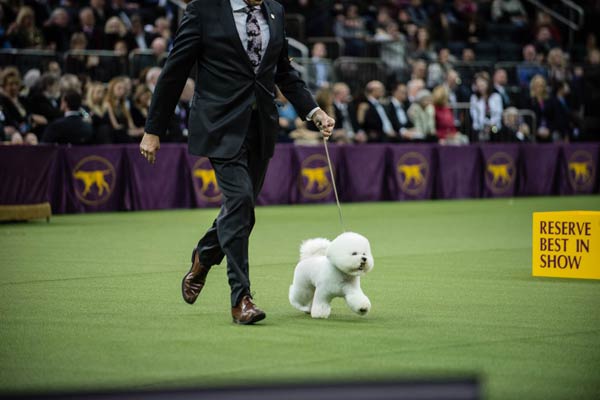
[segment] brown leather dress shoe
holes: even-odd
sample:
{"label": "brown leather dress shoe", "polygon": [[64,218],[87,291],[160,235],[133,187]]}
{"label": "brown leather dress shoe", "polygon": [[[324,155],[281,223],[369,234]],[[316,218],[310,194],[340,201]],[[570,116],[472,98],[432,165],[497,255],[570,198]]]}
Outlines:
{"label": "brown leather dress shoe", "polygon": [[200,263],[197,250],[195,248],[192,255],[192,266],[189,272],[184,277],[182,283],[182,293],[184,301],[192,305],[196,300],[205,284],[206,278],[210,268]]}
{"label": "brown leather dress shoe", "polygon": [[232,312],[233,322],[238,324],[245,325],[253,324],[264,319],[266,315],[263,311],[256,307],[250,295],[245,295],[242,299],[237,306],[232,308]]}

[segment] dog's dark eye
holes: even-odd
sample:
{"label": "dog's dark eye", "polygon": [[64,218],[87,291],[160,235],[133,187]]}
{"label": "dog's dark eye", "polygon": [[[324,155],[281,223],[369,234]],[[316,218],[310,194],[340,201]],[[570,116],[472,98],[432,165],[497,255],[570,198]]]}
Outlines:
{"label": "dog's dark eye", "polygon": [[354,256],[358,254],[357,252],[353,252],[352,255]]}

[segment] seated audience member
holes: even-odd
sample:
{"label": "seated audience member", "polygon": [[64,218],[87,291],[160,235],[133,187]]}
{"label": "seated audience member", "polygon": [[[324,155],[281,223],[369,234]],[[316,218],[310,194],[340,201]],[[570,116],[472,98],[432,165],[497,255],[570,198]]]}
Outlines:
{"label": "seated audience member", "polygon": [[472,129],[478,136],[480,141],[484,141],[488,140],[491,133],[495,132],[501,128],[501,121],[503,109],[502,100],[499,94],[492,92],[489,76],[486,72],[481,72],[476,74],[475,79],[475,91],[471,96],[469,109],[472,121]]}
{"label": "seated audience member", "polygon": [[499,94],[502,100],[503,106],[504,109],[508,108],[511,104],[511,100],[506,87],[508,80],[507,74],[505,69],[499,68],[494,71],[493,78],[493,91],[498,94]]}
{"label": "seated audience member", "polygon": [[341,82],[334,84],[332,90],[336,124],[330,140],[342,143],[350,143],[354,141],[366,140],[366,135],[360,129],[356,115],[356,108],[353,102],[348,85]]}
{"label": "seated audience member", "polygon": [[191,106],[191,102],[193,98],[195,90],[195,80],[188,78],[181,93],[179,101],[175,108],[173,117],[171,120],[164,138],[166,142],[174,142],[178,143],[187,141],[188,133],[188,123]]}
{"label": "seated audience member", "polygon": [[415,100],[417,93],[424,89],[425,89],[425,81],[422,79],[412,79],[407,82],[407,91],[408,99],[409,103],[413,103]]}
{"label": "seated audience member", "polygon": [[80,30],[83,32],[86,37],[87,41],[88,49],[102,49],[104,45],[104,36],[103,29],[99,28],[96,23],[96,19],[93,11],[90,7],[86,7],[81,9],[79,13]]}
{"label": "seated audience member", "polygon": [[529,136],[530,130],[527,124],[522,122],[518,111],[515,107],[509,107],[503,112],[502,119],[502,127],[496,132],[492,132],[490,139],[491,142],[525,142],[529,141]]}
{"label": "seated audience member", "polygon": [[[34,86],[32,89],[28,99],[29,108],[32,113],[38,114],[44,116],[49,123],[63,115],[60,109],[60,85],[58,76],[48,73],[44,73]],[[41,134],[46,126],[43,126],[39,133]]]}
{"label": "seated audience member", "polygon": [[435,128],[439,144],[468,144],[468,138],[460,133],[455,126],[454,116],[449,104],[449,94],[445,86],[440,85],[435,88],[433,92],[432,99],[435,110]]}
{"label": "seated audience member", "polygon": [[349,4],[345,9],[344,15],[337,16],[334,27],[334,32],[336,36],[342,38],[345,43],[345,47],[346,55],[351,56],[361,56],[365,47],[364,40],[368,34],[366,27],[366,20],[359,13],[359,7],[354,4]]}
{"label": "seated audience member", "polygon": [[61,94],[70,89],[74,90],[82,94],[82,83],[76,75],[72,74],[65,74],[61,76],[59,81]]}
{"label": "seated audience member", "polygon": [[148,88],[153,92],[159,77],[162,70],[160,67],[153,67],[149,69],[146,71],[145,82]]}
{"label": "seated audience member", "polygon": [[326,60],[327,54],[327,49],[324,43],[320,42],[315,42],[312,48],[312,54],[311,61],[308,65],[308,85],[311,90],[317,90],[321,88],[329,86],[331,77],[331,63]]}
{"label": "seated audience member", "polygon": [[150,32],[146,32],[144,29],[142,18],[141,16],[136,14],[131,17],[131,31],[134,38],[135,44],[137,49],[145,50],[149,48],[156,35]]}
{"label": "seated audience member", "polygon": [[423,141],[432,142],[437,141],[435,125],[435,110],[432,104],[432,98],[430,90],[423,89],[417,93],[415,100],[409,108],[408,113],[409,118],[413,125],[413,129],[406,130],[402,136],[403,139],[413,141]]}
{"label": "seated audience member", "polygon": [[361,104],[357,112],[357,118],[359,123],[366,134],[369,142],[384,142],[397,140],[398,134],[394,129],[389,117],[384,106],[381,102],[384,98],[385,94],[385,86],[379,81],[372,81],[367,83],[365,93],[367,102]]}
{"label": "seated audience member", "polygon": [[276,97],[277,106],[279,117],[279,129],[277,141],[283,143],[292,142],[292,140],[289,136],[292,131],[296,129],[295,122],[298,116],[293,106],[281,92],[277,87],[276,90],[277,99]]}
{"label": "seated audience member", "polygon": [[44,36],[49,48],[59,52],[63,52],[67,50],[69,46],[69,39],[72,33],[72,29],[68,12],[64,8],[58,7],[53,10],[49,18],[45,23],[43,28]]}
{"label": "seated audience member", "polygon": [[143,128],[137,128],[134,124],[129,111],[126,105],[126,86],[123,78],[119,77],[112,79],[109,83],[108,88],[103,103],[103,108],[106,113],[107,119],[111,129],[111,136],[114,143],[130,143],[140,138],[143,134]]}
{"label": "seated audience member", "polygon": [[555,82],[552,96],[549,102],[549,106],[552,111],[551,116],[551,120],[549,124],[553,141],[571,141],[575,139],[579,136],[579,131],[576,122],[577,122],[576,113],[569,100],[570,88],[568,82]]}
{"label": "seated audience member", "polygon": [[73,90],[69,90],[63,94],[61,101],[60,109],[64,111],[64,117],[56,119],[47,126],[44,132],[42,141],[45,143],[52,143],[81,145],[91,143],[93,138],[93,129],[91,123],[84,120],[84,118],[80,110],[82,103],[81,95],[77,92]]}
{"label": "seated audience member", "polygon": [[413,126],[407,114],[407,110],[409,106],[408,97],[408,92],[406,84],[402,83],[398,83],[393,91],[388,107],[388,113],[395,131],[400,133],[399,140],[405,132]]}
{"label": "seated audience member", "polygon": [[132,107],[131,107],[130,111],[133,122],[135,126],[145,126],[148,111],[152,95],[151,90],[145,85],[141,84],[136,87],[133,97]]}
{"label": "seated audience member", "polygon": [[532,77],[536,75],[541,75],[545,77],[547,76],[547,69],[540,64],[543,59],[543,56],[538,56],[537,50],[533,44],[528,44],[524,46],[522,51],[523,55],[523,62],[517,66],[517,74],[519,85],[523,87],[528,87]]}
{"label": "seated audience member", "polygon": [[83,104],[83,108],[89,115],[93,129],[94,135],[93,143],[98,144],[107,144],[112,142],[110,124],[107,122],[106,113],[103,107],[103,101],[106,93],[106,89],[104,84],[100,82],[90,82],[86,88],[86,96]]}
{"label": "seated audience member", "polygon": [[116,16],[111,16],[106,22],[104,28],[104,48],[110,50],[114,49],[115,43],[120,40],[124,40],[127,44],[128,48],[134,46],[134,40],[131,36],[122,20]]}
{"label": "seated audience member", "polygon": [[491,8],[491,14],[493,22],[506,23],[510,23],[516,26],[523,26],[527,24],[528,16],[524,7],[520,0],[493,0]]}
{"label": "seated audience member", "polygon": [[407,69],[406,48],[407,46],[405,37],[400,31],[398,23],[391,21],[384,26],[384,28],[379,28],[373,39],[379,44],[380,52],[380,57],[396,79],[403,79],[406,77]]}
{"label": "seated audience member", "polygon": [[537,127],[537,132],[534,132],[536,140],[539,142],[551,142],[553,138],[551,134],[550,128],[551,121],[553,117],[552,112],[552,105],[549,100],[548,91],[548,87],[546,79],[542,75],[537,75],[532,78],[530,83],[529,100],[526,107],[532,110],[536,115]]}
{"label": "seated audience member", "polygon": [[14,144],[38,144],[38,137],[32,132],[35,126],[47,124],[45,117],[29,113],[26,107],[26,101],[19,96],[21,85],[21,77],[17,68],[13,67],[5,67],[0,74],[0,110],[2,114],[3,123],[2,121],[3,129],[2,136],[4,141],[8,141]]}
{"label": "seated audience member", "polygon": [[561,48],[557,47],[550,50],[547,56],[548,76],[548,82],[551,86],[559,82],[570,82],[573,78],[573,74],[569,67],[568,62],[566,55]]}
{"label": "seated audience member", "polygon": [[453,64],[455,61],[448,48],[441,48],[438,53],[437,61],[430,64],[427,69],[427,87],[434,87],[439,85],[443,83],[445,79],[448,72],[453,69]]}
{"label": "seated audience member", "polygon": [[7,38],[13,47],[25,49],[30,48],[35,48],[39,49],[43,48],[45,41],[43,34],[35,25],[35,17],[34,10],[28,6],[20,6],[16,19],[9,27],[7,31]]}

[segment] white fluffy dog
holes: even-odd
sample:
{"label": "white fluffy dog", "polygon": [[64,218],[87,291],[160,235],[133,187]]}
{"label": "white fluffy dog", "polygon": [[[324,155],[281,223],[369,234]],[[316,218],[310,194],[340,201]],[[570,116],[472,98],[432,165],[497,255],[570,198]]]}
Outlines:
{"label": "white fluffy dog", "polygon": [[369,242],[365,237],[356,233],[347,232],[340,235],[332,241],[321,238],[311,239],[302,243],[300,250],[300,260],[296,267],[292,284],[289,291],[289,301],[296,308],[310,314],[314,318],[328,318],[331,310],[330,303],[334,297],[343,297],[352,311],[365,316],[371,308],[371,303],[360,287],[360,277],[373,269],[374,263]]}

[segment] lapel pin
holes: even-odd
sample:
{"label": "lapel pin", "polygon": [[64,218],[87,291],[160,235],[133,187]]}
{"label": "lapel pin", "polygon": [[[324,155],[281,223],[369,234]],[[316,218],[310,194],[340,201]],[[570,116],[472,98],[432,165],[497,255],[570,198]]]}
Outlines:
{"label": "lapel pin", "polygon": [[275,17],[275,16],[272,12],[270,15],[271,19],[273,19],[274,21]]}

